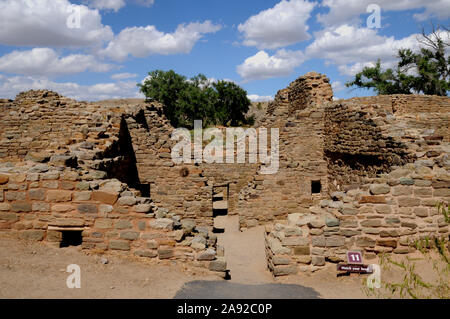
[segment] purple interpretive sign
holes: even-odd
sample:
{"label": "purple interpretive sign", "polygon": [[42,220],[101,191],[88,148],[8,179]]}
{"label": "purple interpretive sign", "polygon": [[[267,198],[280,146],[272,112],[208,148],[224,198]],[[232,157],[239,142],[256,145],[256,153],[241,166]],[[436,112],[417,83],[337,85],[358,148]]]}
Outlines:
{"label": "purple interpretive sign", "polygon": [[359,265],[363,264],[363,261],[361,252],[357,251],[347,251],[347,260],[349,264],[354,264]]}

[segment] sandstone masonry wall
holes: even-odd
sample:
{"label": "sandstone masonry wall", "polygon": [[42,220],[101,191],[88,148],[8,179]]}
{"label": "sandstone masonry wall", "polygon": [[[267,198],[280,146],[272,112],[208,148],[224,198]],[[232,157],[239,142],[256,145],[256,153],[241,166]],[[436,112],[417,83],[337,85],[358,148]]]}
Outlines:
{"label": "sandstone masonry wall", "polygon": [[266,238],[266,251],[269,268],[275,276],[295,274],[301,271],[314,271],[328,263],[346,262],[345,252],[349,250],[359,250],[363,252],[363,256],[368,263],[380,253],[408,254],[415,251],[415,241],[422,238],[442,238],[448,241],[450,233],[450,226],[436,208],[437,203],[450,203],[450,174],[438,161],[433,164],[423,165],[423,162],[417,161],[414,163],[408,164],[356,188],[343,192],[333,192],[330,200],[322,200],[319,205],[310,207],[310,214],[290,214],[286,219],[278,221],[273,226],[267,227]]}

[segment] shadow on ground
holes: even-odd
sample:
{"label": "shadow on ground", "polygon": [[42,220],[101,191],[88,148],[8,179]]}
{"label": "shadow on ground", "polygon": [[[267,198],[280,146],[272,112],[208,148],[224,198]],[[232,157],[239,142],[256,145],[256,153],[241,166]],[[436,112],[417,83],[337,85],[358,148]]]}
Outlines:
{"label": "shadow on ground", "polygon": [[291,284],[263,284],[255,285],[234,283],[225,281],[193,281],[187,283],[178,291],[174,297],[174,299],[315,299],[319,298],[319,293],[312,288]]}

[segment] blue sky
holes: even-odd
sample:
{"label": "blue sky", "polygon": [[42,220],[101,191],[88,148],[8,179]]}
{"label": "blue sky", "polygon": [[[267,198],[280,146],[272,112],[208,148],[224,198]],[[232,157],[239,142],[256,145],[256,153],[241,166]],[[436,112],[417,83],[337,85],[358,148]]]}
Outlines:
{"label": "blue sky", "polygon": [[[394,66],[396,61],[395,52],[400,48],[407,47],[418,50],[417,36],[423,24],[428,30],[431,22],[449,26],[450,0],[405,0],[399,1],[375,0],[326,0],[322,1],[292,0],[287,1],[261,0],[256,1],[182,0],[0,0],[0,97],[12,98],[22,90],[48,88],[70,97],[86,100],[140,96],[135,83],[142,81],[148,72],[155,69],[172,70],[189,77],[201,73],[212,79],[228,79],[240,84],[254,101],[270,98],[296,78],[310,71],[315,71],[327,74],[333,84],[335,96],[341,98],[370,95],[369,91],[344,88],[344,83],[365,66],[373,64],[380,57],[384,67]],[[381,28],[369,28],[367,18],[373,13],[366,10],[373,2],[381,9]]]}

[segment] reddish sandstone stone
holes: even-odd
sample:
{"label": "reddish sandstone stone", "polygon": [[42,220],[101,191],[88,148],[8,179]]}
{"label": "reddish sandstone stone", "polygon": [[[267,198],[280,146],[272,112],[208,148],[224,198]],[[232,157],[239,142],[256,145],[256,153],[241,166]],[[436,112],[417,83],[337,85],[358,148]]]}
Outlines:
{"label": "reddish sandstone stone", "polygon": [[386,200],[384,196],[362,196],[359,202],[360,204],[364,203],[381,204],[385,204],[386,202]]}
{"label": "reddish sandstone stone", "polygon": [[1,174],[0,175],[0,185],[2,185],[8,183],[9,179],[9,176]]}
{"label": "reddish sandstone stone", "polygon": [[68,191],[60,190],[49,190],[47,193],[47,200],[51,202],[66,202],[71,201],[72,197],[72,192]]}
{"label": "reddish sandstone stone", "polygon": [[117,193],[113,193],[100,191],[94,191],[92,195],[92,200],[97,201],[99,201],[106,204],[113,205],[115,204],[118,198],[118,194]]}

